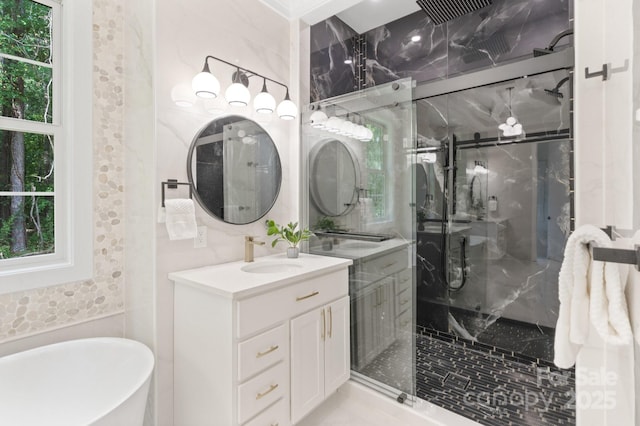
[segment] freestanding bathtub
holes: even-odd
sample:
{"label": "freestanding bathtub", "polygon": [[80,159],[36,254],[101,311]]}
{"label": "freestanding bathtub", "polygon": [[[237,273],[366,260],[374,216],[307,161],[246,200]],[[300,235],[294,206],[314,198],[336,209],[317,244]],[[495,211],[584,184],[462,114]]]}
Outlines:
{"label": "freestanding bathtub", "polygon": [[40,347],[0,358],[0,425],[25,426],[57,425],[138,426],[142,424],[154,361],[153,353],[143,343],[123,338],[108,338],[104,337],[74,340]]}

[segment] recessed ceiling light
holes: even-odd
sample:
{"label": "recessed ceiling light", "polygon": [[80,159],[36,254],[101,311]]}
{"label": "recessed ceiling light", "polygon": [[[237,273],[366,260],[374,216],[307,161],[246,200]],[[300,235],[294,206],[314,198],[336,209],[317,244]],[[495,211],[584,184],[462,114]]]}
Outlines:
{"label": "recessed ceiling light", "polygon": [[350,58],[348,58],[344,60],[344,64],[352,64],[353,62],[354,61]]}
{"label": "recessed ceiling light", "polygon": [[413,42],[417,42],[421,40],[421,36],[419,35],[415,35],[411,37],[411,41]]}

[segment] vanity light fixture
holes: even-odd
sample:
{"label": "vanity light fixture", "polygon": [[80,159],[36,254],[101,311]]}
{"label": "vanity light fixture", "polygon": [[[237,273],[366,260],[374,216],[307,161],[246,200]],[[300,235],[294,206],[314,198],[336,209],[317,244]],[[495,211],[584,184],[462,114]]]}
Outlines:
{"label": "vanity light fixture", "polygon": [[[290,99],[288,86],[282,83],[262,75],[256,72],[236,65],[211,55],[206,55],[202,71],[195,76],[192,81],[192,89],[196,96],[206,99],[210,99],[218,97],[220,93],[220,84],[218,80],[210,71],[208,60],[213,59],[235,68],[232,78],[232,84],[224,91],[224,97],[229,105],[243,107],[248,105],[251,99],[251,95],[248,88],[249,78],[256,76],[263,78],[263,84],[261,92],[256,96],[253,102],[253,106],[256,112],[262,114],[269,114],[276,111],[281,119],[286,120],[292,120],[297,117],[298,111],[296,104]],[[279,85],[285,88],[286,92],[284,99],[276,108],[276,99],[267,91],[267,80],[272,83]]]}
{"label": "vanity light fixture", "polygon": [[328,117],[326,113],[321,110],[317,107],[312,105],[310,109],[318,108],[309,116],[309,125],[314,128],[359,140],[363,142],[370,142],[373,138],[373,132],[360,122],[357,117],[352,120],[347,113],[346,118],[340,118],[336,116],[332,116]]}

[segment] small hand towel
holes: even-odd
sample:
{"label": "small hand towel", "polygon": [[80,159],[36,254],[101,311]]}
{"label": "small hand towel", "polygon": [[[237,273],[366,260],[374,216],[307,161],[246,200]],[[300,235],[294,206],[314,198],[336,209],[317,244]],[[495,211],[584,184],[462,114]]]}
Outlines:
{"label": "small hand towel", "polygon": [[[626,281],[627,285],[625,291],[628,307],[631,325],[637,344],[640,345],[640,273],[632,264],[628,268],[628,272]],[[635,250],[635,246],[640,244],[640,231],[637,231],[633,237],[627,243],[628,247],[623,248]],[[640,384],[640,377],[637,382]]]}
{"label": "small hand towel", "polygon": [[176,240],[194,238],[197,236],[197,226],[195,216],[195,207],[192,199],[167,199],[165,202],[166,226],[170,240]]}
{"label": "small hand towel", "polygon": [[611,240],[603,231],[593,225],[585,225],[574,231],[567,241],[564,257],[559,276],[559,293],[560,307],[555,336],[555,350],[554,363],[560,368],[568,368],[574,365],[578,352],[587,339],[590,321],[598,333],[607,343],[618,344],[629,344],[632,338],[624,293],[624,287],[621,281],[617,264],[592,261],[588,244],[611,249]]}

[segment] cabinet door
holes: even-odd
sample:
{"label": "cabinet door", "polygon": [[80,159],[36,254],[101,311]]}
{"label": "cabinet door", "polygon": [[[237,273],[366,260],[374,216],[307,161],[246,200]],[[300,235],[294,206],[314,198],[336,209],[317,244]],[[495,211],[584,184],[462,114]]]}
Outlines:
{"label": "cabinet door", "polygon": [[327,330],[325,342],[325,398],[350,378],[350,346],[349,307],[349,297],[347,296],[325,307],[325,317],[327,325]]}
{"label": "cabinet door", "polygon": [[325,310],[320,308],[291,320],[291,414],[292,422],[295,423],[324,400],[324,379],[325,373],[324,346],[326,335]]}

